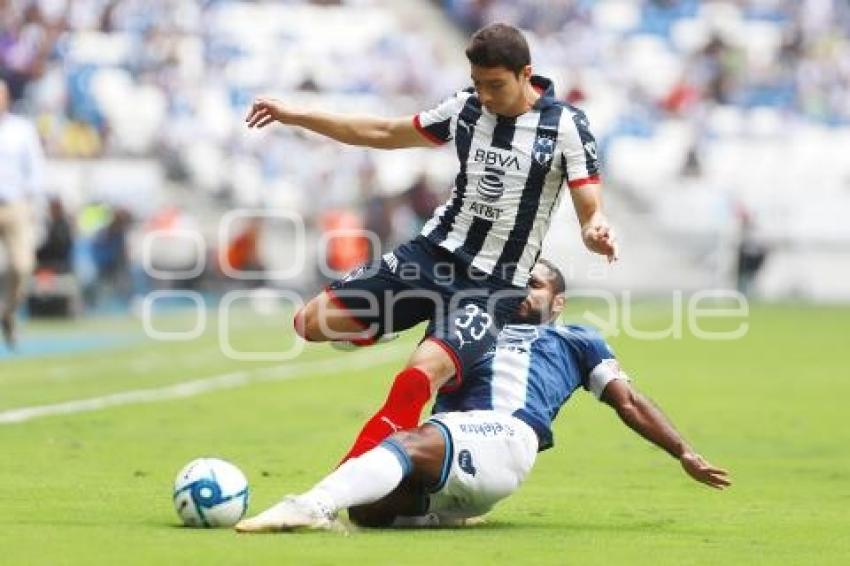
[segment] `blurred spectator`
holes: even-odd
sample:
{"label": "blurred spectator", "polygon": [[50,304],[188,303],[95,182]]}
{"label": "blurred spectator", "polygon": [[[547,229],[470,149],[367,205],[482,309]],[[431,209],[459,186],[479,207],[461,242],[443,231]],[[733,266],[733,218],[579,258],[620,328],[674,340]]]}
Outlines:
{"label": "blurred spectator", "polygon": [[699,89],[694,85],[690,83],[686,77],[682,77],[680,81],[676,83],[672,89],[662,101],[662,108],[669,114],[675,116],[687,116],[695,107],[698,104],[700,97]]}
{"label": "blurred spectator", "polygon": [[408,201],[411,209],[415,216],[418,224],[415,228],[416,233],[420,230],[422,226],[431,216],[435,208],[440,204],[440,200],[430,186],[425,175],[423,173],[410,188],[406,195]]}
{"label": "blurred spectator", "polygon": [[[147,253],[149,253],[148,265],[134,266],[134,284],[136,293],[142,293],[152,285],[169,288],[196,288],[201,285],[205,276],[211,274],[206,271],[207,260],[199,225],[195,217],[181,207],[169,204],[153,213],[142,227]],[[214,260],[211,265],[216,265]]]}
{"label": "blurred spectator", "polygon": [[[628,90],[657,78],[639,72],[631,75],[628,65],[624,66],[621,51],[609,48],[612,42],[629,50],[630,41],[657,37],[664,43],[657,66],[659,77],[665,73],[665,58],[678,67],[688,69],[688,75],[653,101],[676,117],[695,111],[699,103],[779,107],[828,124],[848,124],[850,119],[850,3],[843,0],[805,0],[798,2],[751,0],[700,2],[696,0],[637,0],[633,2],[591,2],[583,0],[443,0],[450,15],[469,32],[494,21],[505,20],[525,27],[537,48],[537,67],[568,68],[572,74],[595,68],[606,80]],[[567,95],[572,104],[597,94],[591,89],[580,94],[571,92]]]}
{"label": "blurred spectator", "polygon": [[60,198],[52,197],[49,202],[49,216],[47,220],[45,240],[36,252],[37,263],[35,275],[27,300],[27,308],[30,317],[45,316],[71,316],[77,313],[81,307],[80,285],[73,271],[73,230]]}
{"label": "blurred spectator", "polygon": [[698,179],[703,176],[703,167],[700,149],[698,143],[693,143],[688,147],[682,167],[681,173],[681,177],[687,179],[687,178]]}
{"label": "blurred spectator", "polygon": [[16,340],[16,312],[23,298],[25,284],[33,269],[35,260],[34,240],[30,207],[30,201],[43,189],[44,159],[36,130],[27,120],[9,113],[10,97],[6,83],[0,80],[0,240],[6,249],[8,286],[0,319],[4,339],[9,347],[14,347]]}
{"label": "blurred spectator", "polygon": [[587,95],[582,83],[580,73],[576,72],[573,77],[572,83],[564,98],[566,102],[572,105],[579,105],[587,99]]}
{"label": "blurred spectator", "polygon": [[321,231],[326,236],[325,261],[325,266],[328,270],[342,274],[352,270],[368,260],[370,252],[368,238],[363,235],[364,227],[361,216],[349,210],[330,210],[321,215],[319,223]]}
{"label": "blurred spectator", "polygon": [[45,270],[55,273],[67,273],[72,270],[73,234],[71,224],[63,206],[61,199],[53,196],[49,201],[49,213],[45,240],[36,252],[37,264],[37,271]]}
{"label": "blurred spectator", "polygon": [[[737,52],[723,40],[721,36],[715,34],[704,48],[695,64],[702,69],[705,95],[708,99],[721,104],[733,103],[734,99],[734,90],[736,86],[736,80],[740,77],[741,73],[739,58]],[[687,82],[683,81],[679,86],[679,91],[684,93],[679,97],[686,99],[697,97],[696,93],[688,93],[691,89]]]}
{"label": "blurred spectator", "polygon": [[[260,241],[262,233],[263,220],[259,218],[251,218],[229,243],[225,250],[222,259],[224,266],[223,271],[254,272],[262,273],[266,268],[261,258],[260,249]],[[260,275],[255,275],[255,279],[260,279]]]}
{"label": "blurred spectator", "polygon": [[40,77],[43,73],[47,59],[59,33],[59,28],[46,20],[37,2],[23,2],[12,0],[0,1],[0,79],[5,79],[13,98],[17,99],[22,97],[29,82]]}
{"label": "blurred spectator", "polygon": [[754,223],[749,213],[741,210],[738,215],[740,231],[737,258],[737,290],[745,296],[750,296],[754,282],[768,255],[768,247],[756,237]]}
{"label": "blurred spectator", "polygon": [[[380,194],[376,176],[376,171],[373,163],[367,160],[360,170],[361,204],[363,211],[365,230],[376,238],[383,249],[388,249],[393,246],[393,235],[392,206],[389,199]],[[372,259],[380,255],[381,250],[370,249],[369,255]]]}
{"label": "blurred spectator", "polygon": [[100,303],[104,298],[114,298],[125,302],[129,300],[132,291],[127,240],[132,218],[128,211],[118,208],[112,212],[112,217],[108,224],[97,231],[92,239],[91,246],[92,256],[97,272],[97,299]]}

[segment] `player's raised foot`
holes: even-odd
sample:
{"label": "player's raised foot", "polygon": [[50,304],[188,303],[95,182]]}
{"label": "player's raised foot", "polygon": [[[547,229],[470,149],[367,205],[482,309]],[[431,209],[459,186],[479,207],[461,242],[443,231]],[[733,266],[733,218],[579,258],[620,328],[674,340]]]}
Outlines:
{"label": "player's raised foot", "polygon": [[387,333],[375,339],[371,340],[366,339],[362,340],[342,341],[336,341],[332,343],[333,347],[341,351],[353,351],[361,348],[389,342],[399,338],[400,334],[398,333]]}
{"label": "player's raised foot", "polygon": [[298,496],[288,495],[280,502],[255,516],[241,521],[234,526],[236,531],[242,533],[283,532],[298,530],[317,530],[344,531],[344,528],[338,520],[335,514],[319,502]]}

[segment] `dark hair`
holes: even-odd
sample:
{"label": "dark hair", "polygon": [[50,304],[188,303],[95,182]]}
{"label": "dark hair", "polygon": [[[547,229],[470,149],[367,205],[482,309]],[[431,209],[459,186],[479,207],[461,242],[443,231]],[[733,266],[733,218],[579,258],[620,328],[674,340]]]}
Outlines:
{"label": "dark hair", "polygon": [[547,267],[550,273],[550,281],[552,282],[555,289],[555,294],[563,294],[566,290],[566,282],[563,274],[559,268],[552,262],[544,258],[538,258],[537,262]]}
{"label": "dark hair", "polygon": [[501,23],[495,23],[478,30],[472,37],[465,51],[467,57],[471,64],[478,66],[491,68],[496,67],[504,67],[518,75],[524,67],[530,64],[530,53],[528,45],[522,33],[515,27]]}

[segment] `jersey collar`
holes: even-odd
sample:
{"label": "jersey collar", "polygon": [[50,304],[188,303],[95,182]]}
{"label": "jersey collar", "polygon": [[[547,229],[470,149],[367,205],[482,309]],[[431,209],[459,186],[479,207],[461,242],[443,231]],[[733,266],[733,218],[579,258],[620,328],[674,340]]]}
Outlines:
{"label": "jersey collar", "polygon": [[555,103],[555,92],[553,82],[548,78],[538,75],[532,75],[530,79],[531,84],[541,95],[532,107],[535,110],[541,110]]}

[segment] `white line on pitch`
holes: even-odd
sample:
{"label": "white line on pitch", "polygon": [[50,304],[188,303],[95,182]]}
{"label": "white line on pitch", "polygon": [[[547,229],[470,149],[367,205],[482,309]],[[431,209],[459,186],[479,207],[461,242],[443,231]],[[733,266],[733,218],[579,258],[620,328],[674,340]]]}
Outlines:
{"label": "white line on pitch", "polygon": [[376,356],[374,352],[364,351],[351,354],[342,354],[330,359],[295,363],[290,363],[247,371],[237,371],[157,388],[131,390],[87,399],[75,400],[52,404],[17,408],[0,412],[0,425],[20,423],[48,416],[67,415],[95,411],[117,406],[157,402],[167,400],[187,398],[218,390],[238,388],[254,382],[279,381],[294,379],[332,371],[358,369],[375,366],[394,359],[401,353],[410,351],[410,345],[399,345],[381,349],[380,355]]}

